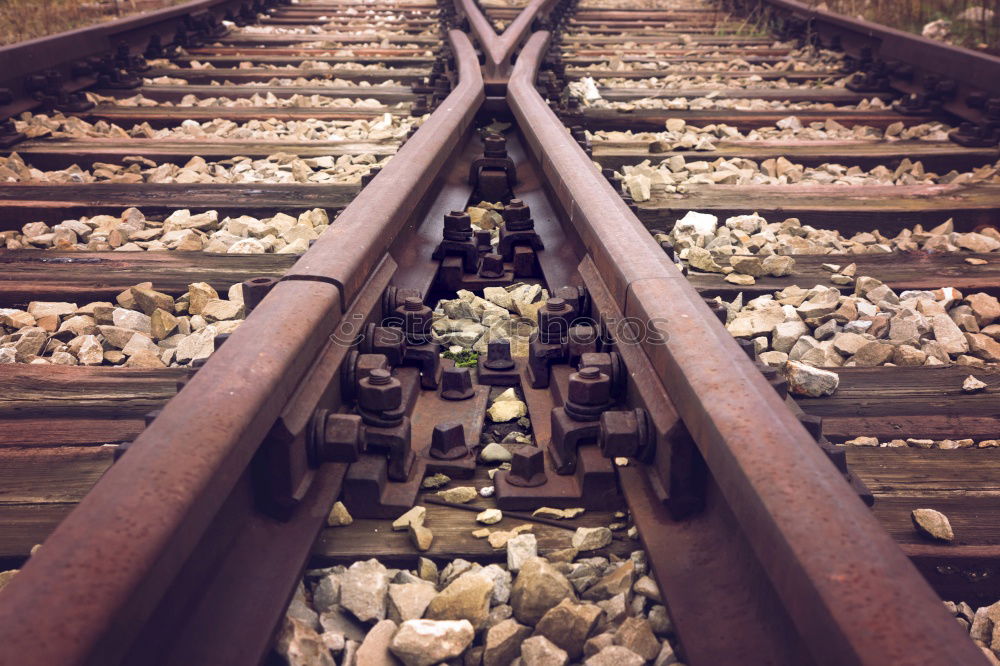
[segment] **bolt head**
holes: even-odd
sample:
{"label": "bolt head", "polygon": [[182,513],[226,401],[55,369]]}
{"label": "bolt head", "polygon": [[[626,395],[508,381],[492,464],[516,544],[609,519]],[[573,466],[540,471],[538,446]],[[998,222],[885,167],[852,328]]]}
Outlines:
{"label": "bolt head", "polygon": [[[378,412],[398,409],[402,403],[402,387],[398,379],[391,377],[387,383],[377,384],[372,382],[370,376],[359,381],[358,403],[361,408],[367,411]],[[372,375],[381,371],[373,370]]]}
{"label": "bolt head", "polygon": [[[595,368],[586,368],[582,371],[571,374],[569,380],[568,397],[569,401],[581,405],[596,406],[605,404],[611,400],[611,382],[609,377]],[[597,374],[588,378],[587,374]]]}
{"label": "bolt head", "polygon": [[544,453],[540,448],[524,444],[513,451],[510,471],[506,477],[507,481],[513,485],[527,487],[531,487],[540,485],[546,482]]}

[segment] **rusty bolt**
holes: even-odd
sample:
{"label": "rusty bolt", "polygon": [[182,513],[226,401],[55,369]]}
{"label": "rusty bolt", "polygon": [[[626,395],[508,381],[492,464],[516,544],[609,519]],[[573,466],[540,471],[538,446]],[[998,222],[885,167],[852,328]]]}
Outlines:
{"label": "rusty bolt", "polygon": [[4,119],[0,124],[0,136],[16,136],[18,133],[16,127],[11,119]]}
{"label": "rusty bolt", "polygon": [[356,462],[362,451],[362,419],[358,415],[331,413],[323,408],[315,412],[310,436],[307,441],[310,460],[314,466],[326,462]]}
{"label": "rusty bolt", "polygon": [[477,275],[484,278],[499,278],[503,276],[505,271],[502,257],[498,254],[492,253],[487,253],[482,257]]}
{"label": "rusty bolt", "polygon": [[357,383],[367,377],[376,369],[388,371],[389,367],[388,361],[385,355],[381,354],[360,354],[355,358],[354,371]]}
{"label": "rusty bolt", "polygon": [[466,456],[468,452],[463,425],[458,422],[448,422],[435,425],[432,435],[430,453],[431,457],[438,459],[451,460]]}
{"label": "rusty bolt", "polygon": [[516,448],[512,455],[511,468],[506,477],[507,482],[513,485],[521,487],[536,487],[545,483],[547,479],[545,472],[544,453],[540,448],[528,445]]}
{"label": "rusty bolt", "polygon": [[534,229],[534,222],[531,216],[530,208],[521,199],[512,199],[502,212],[502,216],[504,220],[504,226],[507,231],[526,231]]}
{"label": "rusty bolt", "polygon": [[501,214],[505,222],[516,222],[528,220],[530,217],[530,208],[520,199],[514,198],[505,206]]}
{"label": "rusty bolt", "polygon": [[465,367],[451,367],[445,369],[442,374],[441,389],[441,397],[448,400],[464,400],[472,397],[474,393],[472,375],[469,368]]}
{"label": "rusty bolt", "polygon": [[610,377],[595,367],[585,367],[569,376],[568,400],[582,406],[599,406],[607,404],[611,397],[610,393],[611,383]]}
{"label": "rusty bolt", "polygon": [[486,360],[484,362],[485,367],[494,370],[508,370],[514,367],[514,362],[511,355],[511,349],[509,340],[495,340],[488,343]]}
{"label": "rusty bolt", "polygon": [[623,457],[629,457],[634,456],[640,444],[639,425],[635,412],[630,411],[605,411],[600,418],[600,428],[598,440],[602,453],[606,458]]}
{"label": "rusty bolt", "polygon": [[230,334],[226,333],[217,335],[213,340],[213,345],[214,351],[218,351],[221,347],[229,338]]}
{"label": "rusty bolt", "polygon": [[402,330],[392,327],[378,327],[370,324],[366,329],[365,339],[362,343],[361,348],[362,353],[381,354],[386,356],[389,365],[394,366],[401,364],[406,347],[406,339]]}
{"label": "rusty bolt", "polygon": [[418,297],[412,296],[405,298],[403,304],[396,309],[396,315],[403,320],[403,328],[409,340],[418,344],[422,342],[422,338],[429,333],[433,320],[432,310]]}
{"label": "rusty bolt", "polygon": [[359,382],[358,403],[363,410],[374,412],[380,412],[398,409],[402,402],[402,390],[401,383],[391,375],[389,371],[384,369],[372,369],[368,376]]}
{"label": "rusty bolt", "polygon": [[782,399],[787,396],[788,384],[787,379],[779,373],[777,369],[769,366],[759,368],[762,374],[768,381]]}
{"label": "rusty bolt", "polygon": [[411,111],[410,109],[411,116],[416,117],[421,116],[429,112],[428,100],[426,96],[418,96],[411,105]]}
{"label": "rusty bolt", "polygon": [[144,418],[145,426],[148,428],[161,413],[163,409],[157,409],[151,411],[144,414]]}
{"label": "rusty bolt", "polygon": [[361,183],[362,187],[366,187],[381,171],[381,167],[373,167],[366,173],[361,176]]}
{"label": "rusty bolt", "polygon": [[124,455],[134,442],[132,441],[122,441],[116,446],[113,451],[113,457],[112,462],[116,462]]}
{"label": "rusty bolt", "polygon": [[558,298],[549,298],[546,303],[538,312],[538,332],[540,341],[547,344],[562,342],[568,334],[569,324],[568,318],[573,314],[571,309],[564,299]]}
{"label": "rusty bolt", "polygon": [[443,236],[445,240],[462,241],[471,240],[473,233],[470,216],[466,213],[462,211],[452,211],[444,215],[444,229]]}
{"label": "rusty bolt", "polygon": [[725,304],[719,302],[714,300],[706,299],[705,302],[722,324],[726,324],[728,317],[728,309]]}
{"label": "rusty bolt", "polygon": [[506,144],[506,140],[504,136],[494,133],[489,133],[483,139],[484,150],[483,153],[485,157],[496,157],[507,158]]}

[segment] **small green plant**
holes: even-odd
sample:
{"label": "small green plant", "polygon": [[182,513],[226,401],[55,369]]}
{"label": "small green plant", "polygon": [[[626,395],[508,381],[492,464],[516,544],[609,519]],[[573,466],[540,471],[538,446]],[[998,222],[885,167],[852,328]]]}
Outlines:
{"label": "small green plant", "polygon": [[446,351],[441,354],[442,358],[450,359],[454,361],[457,367],[475,367],[478,363],[479,353],[472,350],[465,350],[455,353],[450,351]]}

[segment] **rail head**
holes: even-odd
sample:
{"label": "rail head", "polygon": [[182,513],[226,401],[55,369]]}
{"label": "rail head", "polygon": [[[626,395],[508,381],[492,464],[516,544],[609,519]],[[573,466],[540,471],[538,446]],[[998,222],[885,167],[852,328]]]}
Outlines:
{"label": "rail head", "polygon": [[[980,663],[982,656],[944,609],[937,596],[829,462],[800,423],[692,287],[671,264],[638,219],[632,214],[538,94],[533,84],[550,34],[537,31],[521,51],[508,87],[508,101],[526,139],[556,195],[626,315],[639,317],[656,326],[665,342],[650,341],[642,344],[768,577],[817,662],[833,664],[927,663],[940,664]],[[901,623],[892,618],[899,608],[908,608],[912,622]]]}
{"label": "rail head", "polygon": [[[473,48],[464,32],[448,33],[458,61],[461,80],[456,88],[369,185],[253,311],[167,405],[62,523],[3,591],[0,618],[7,639],[0,646],[0,662],[30,666],[122,662],[148,629],[144,626],[176,584],[199,586],[200,580],[183,579],[203,548],[215,556],[212,530],[232,535],[234,501],[246,503],[250,462],[319,358],[330,343],[347,303],[359,296],[364,282],[380,264],[386,248],[406,225],[414,206],[433,184],[428,175],[438,173],[470,124],[485,95]],[[309,519],[321,525],[330,505],[308,508]],[[253,639],[266,645],[267,629]],[[270,579],[277,572],[259,572]],[[305,541],[306,554],[314,534]]]}

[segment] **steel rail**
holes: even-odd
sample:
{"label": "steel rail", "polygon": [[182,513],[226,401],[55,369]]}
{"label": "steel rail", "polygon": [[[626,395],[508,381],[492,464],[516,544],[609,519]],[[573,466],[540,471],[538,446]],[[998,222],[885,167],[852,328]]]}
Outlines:
{"label": "steel rail", "polygon": [[77,75],[72,68],[73,64],[85,62],[89,58],[112,53],[122,43],[140,54],[153,34],[165,39],[164,44],[170,43],[177,23],[186,17],[209,13],[217,18],[226,10],[250,4],[247,0],[190,0],[192,1],[154,11],[0,47],[0,87],[9,90],[12,100],[8,103],[0,102],[0,120],[38,106],[25,87],[27,76],[51,69],[61,73],[65,82],[61,87],[69,92],[75,92],[91,85],[96,81],[92,74]]}
{"label": "steel rail", "polygon": [[[870,513],[753,364],[598,171],[536,91],[534,83],[550,34],[537,31],[520,53],[508,86],[508,101],[519,127],[555,195],[625,314],[652,324],[666,342],[645,340],[642,345],[705,460],[725,506],[717,510],[731,512],[740,534],[724,535],[692,559],[706,565],[727,546],[743,538],[749,546],[746,560],[732,564],[758,574],[759,579],[739,581],[727,603],[744,604],[751,595],[776,598],[798,636],[777,634],[757,655],[730,644],[729,660],[738,657],[750,663],[905,664],[974,664],[984,659],[943,607],[940,600]],[[666,599],[721,598],[718,580],[697,580],[698,566],[689,569],[694,580],[665,576],[672,562],[692,555],[670,552],[671,541],[658,540],[656,521],[648,521],[639,527]],[[727,643],[725,620],[716,632],[705,625],[684,622],[685,607],[671,605],[692,663],[722,663],[727,654],[712,643]],[[631,505],[644,502],[644,489],[637,483],[621,484]],[[782,627],[761,614],[759,634]],[[682,542],[686,525],[670,526]],[[896,613],[907,608],[908,620],[901,623]]]}
{"label": "steel rail", "polygon": [[807,20],[853,32],[877,41],[879,56],[888,59],[898,59],[913,65],[922,71],[936,73],[962,81],[974,87],[1000,96],[1000,79],[995,75],[1000,68],[1000,57],[949,44],[859,18],[850,17],[827,10],[810,7],[796,0],[761,0],[766,4],[777,9],[792,13]]}
{"label": "steel rail", "polygon": [[[964,98],[973,92],[985,92],[991,97],[1000,96],[1000,57],[945,43],[891,27],[821,9],[812,8],[797,0],[733,0],[729,2],[744,9],[762,5],[796,17],[821,34],[840,37],[844,49],[856,56],[862,47],[872,46],[875,56],[885,61],[899,61],[912,66],[926,78],[931,75],[958,83],[958,87],[953,96],[943,105],[945,109],[965,118],[982,117],[982,107],[971,108]],[[907,81],[893,76],[893,86],[906,93],[924,91],[915,81]]]}
{"label": "steel rail", "polygon": [[459,84],[388,165],[343,212],[340,217],[183,388],[60,525],[0,596],[0,663],[30,666],[132,663],[253,663],[262,659],[330,506],[338,495],[345,464],[325,464],[314,470],[312,482],[287,522],[268,517],[255,507],[251,463],[265,438],[288,433],[291,447],[305,439],[291,427],[305,427],[316,407],[336,407],[339,382],[337,369],[348,344],[331,338],[349,304],[359,313],[378,306],[383,289],[361,289],[368,278],[387,278],[396,264],[384,255],[388,245],[409,224],[414,209],[463,136],[468,135],[474,115],[484,99],[483,84],[473,47],[465,34],[454,30],[448,34],[459,69]]}

